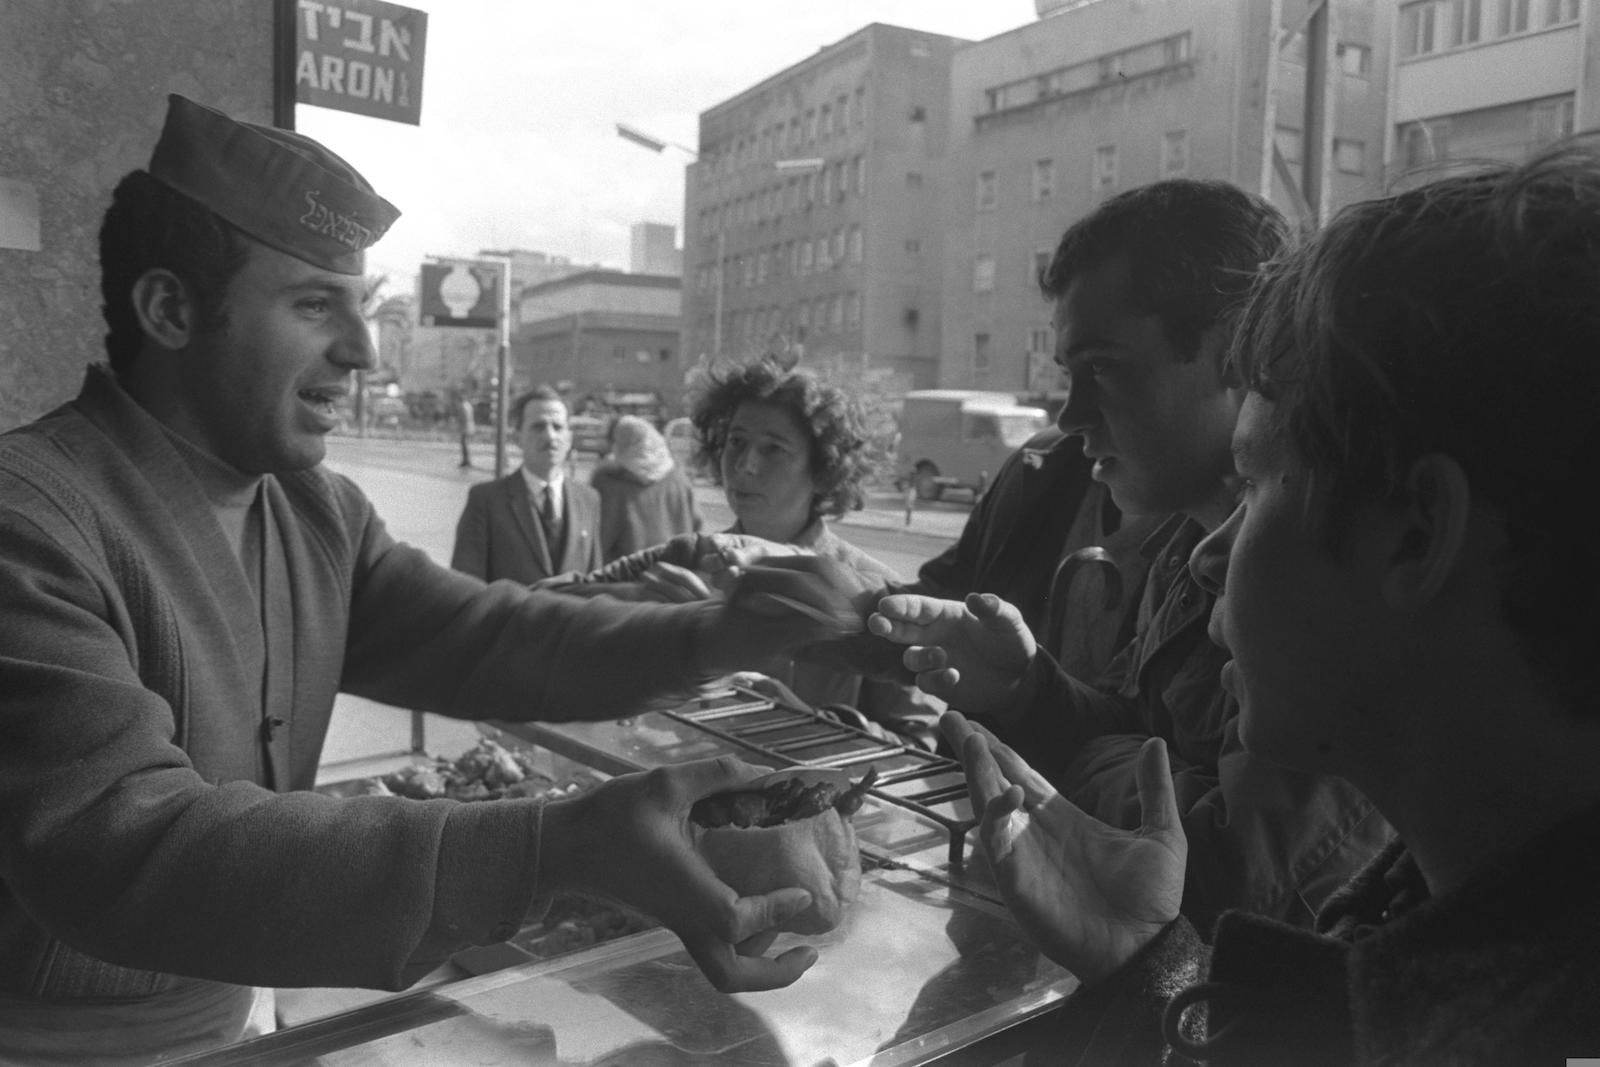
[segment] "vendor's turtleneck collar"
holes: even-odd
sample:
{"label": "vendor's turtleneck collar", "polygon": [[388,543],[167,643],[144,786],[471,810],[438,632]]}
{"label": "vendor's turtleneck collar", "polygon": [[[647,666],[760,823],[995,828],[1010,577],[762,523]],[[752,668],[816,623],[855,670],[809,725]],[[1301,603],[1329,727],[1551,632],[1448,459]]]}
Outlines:
{"label": "vendor's turtleneck collar", "polygon": [[199,448],[163,424],[158,423],[164,434],[200,484],[207,498],[218,511],[248,508],[255,498],[262,476],[241,472],[224,461]]}

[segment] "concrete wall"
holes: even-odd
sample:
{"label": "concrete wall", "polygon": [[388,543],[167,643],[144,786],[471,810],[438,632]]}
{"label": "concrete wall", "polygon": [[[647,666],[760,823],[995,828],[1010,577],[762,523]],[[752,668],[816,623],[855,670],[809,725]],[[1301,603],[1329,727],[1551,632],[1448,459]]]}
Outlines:
{"label": "concrete wall", "polygon": [[[272,5],[261,0],[140,0],[5,0],[0,5],[0,208],[12,222],[0,221],[0,232],[13,236],[22,229],[24,247],[0,247],[0,430],[25,422],[75,394],[86,364],[102,357],[97,231],[112,189],[123,174],[146,163],[160,129],[168,93],[177,92],[250,121],[270,122],[272,91]],[[30,241],[35,203],[38,241]]]}

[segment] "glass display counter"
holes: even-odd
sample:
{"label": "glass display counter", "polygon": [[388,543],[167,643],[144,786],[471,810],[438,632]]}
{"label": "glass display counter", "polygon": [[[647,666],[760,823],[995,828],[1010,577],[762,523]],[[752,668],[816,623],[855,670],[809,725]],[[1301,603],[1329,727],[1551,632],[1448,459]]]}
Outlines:
{"label": "glass display counter", "polygon": [[[860,897],[842,926],[824,937],[803,939],[818,948],[819,960],[798,982],[782,990],[726,996],[713,990],[669,931],[655,929],[550,961],[534,962],[396,997],[180,1062],[185,1064],[476,1067],[519,1064],[571,1067],[618,1064],[776,1065],[916,1064],[979,1048],[986,1040],[1047,1011],[1073,990],[1075,981],[1028,946],[1010,920],[991,903],[899,868],[868,869]],[[773,950],[802,940],[785,934]]]}
{"label": "glass display counter", "polygon": [[[817,1065],[1003,1062],[1018,1034],[1043,1026],[1042,1018],[1076,988],[1076,979],[1032,949],[999,902],[980,854],[961,846],[972,815],[960,782],[951,782],[948,762],[896,746],[861,746],[749,707],[733,716],[767,742],[755,748],[734,734],[680,713],[653,713],[617,723],[507,726],[486,731],[507,746],[521,745],[565,767],[581,765],[607,775],[732,752],[755,763],[836,765],[857,779],[872,765],[884,780],[853,819],[862,845],[863,875],[860,895],[840,927],[821,937],[780,936],[770,953],[801,942],[818,948],[818,962],[787,989],[729,996],[714,991],[670,932],[656,927],[546,960],[515,953],[515,938],[492,963],[464,967],[479,973],[389,997],[177,1063],[349,1067],[488,1065]],[[773,742],[799,744],[803,761],[767,747]],[[717,697],[718,711],[739,705],[735,698]]]}

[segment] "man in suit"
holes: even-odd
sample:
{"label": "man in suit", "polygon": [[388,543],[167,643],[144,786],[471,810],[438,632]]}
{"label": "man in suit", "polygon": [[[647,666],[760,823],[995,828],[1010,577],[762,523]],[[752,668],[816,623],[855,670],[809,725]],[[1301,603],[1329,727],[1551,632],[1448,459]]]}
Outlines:
{"label": "man in suit", "polygon": [[511,422],[518,427],[523,466],[506,477],[472,487],[458,523],[451,567],[489,581],[506,578],[527,585],[558,573],[591,571],[600,568],[599,497],[593,488],[565,476],[572,440],[566,402],[549,386],[539,386],[518,398],[511,408]]}

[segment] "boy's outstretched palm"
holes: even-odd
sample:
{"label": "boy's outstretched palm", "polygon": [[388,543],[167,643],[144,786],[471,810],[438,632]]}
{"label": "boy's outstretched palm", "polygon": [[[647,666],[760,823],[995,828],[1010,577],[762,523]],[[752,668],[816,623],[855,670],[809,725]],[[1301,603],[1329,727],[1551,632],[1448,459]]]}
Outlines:
{"label": "boy's outstretched palm", "polygon": [[1187,844],[1179,819],[1164,742],[1153,738],[1140,750],[1137,778],[1142,810],[1142,827],[1131,831],[1116,829],[1082,812],[991,733],[951,711],[941,721],[942,730],[963,761],[975,811],[980,817],[979,834],[1001,892],[1018,922],[1040,950],[1089,985],[1121,967],[1178,915],[1183,891]]}
{"label": "boy's outstretched palm", "polygon": [[871,633],[907,647],[902,664],[915,675],[918,687],[974,715],[1003,715],[1037,650],[1035,639],[1015,606],[992,594],[971,593],[961,602],[911,594],[894,594],[882,598],[866,625]]}

